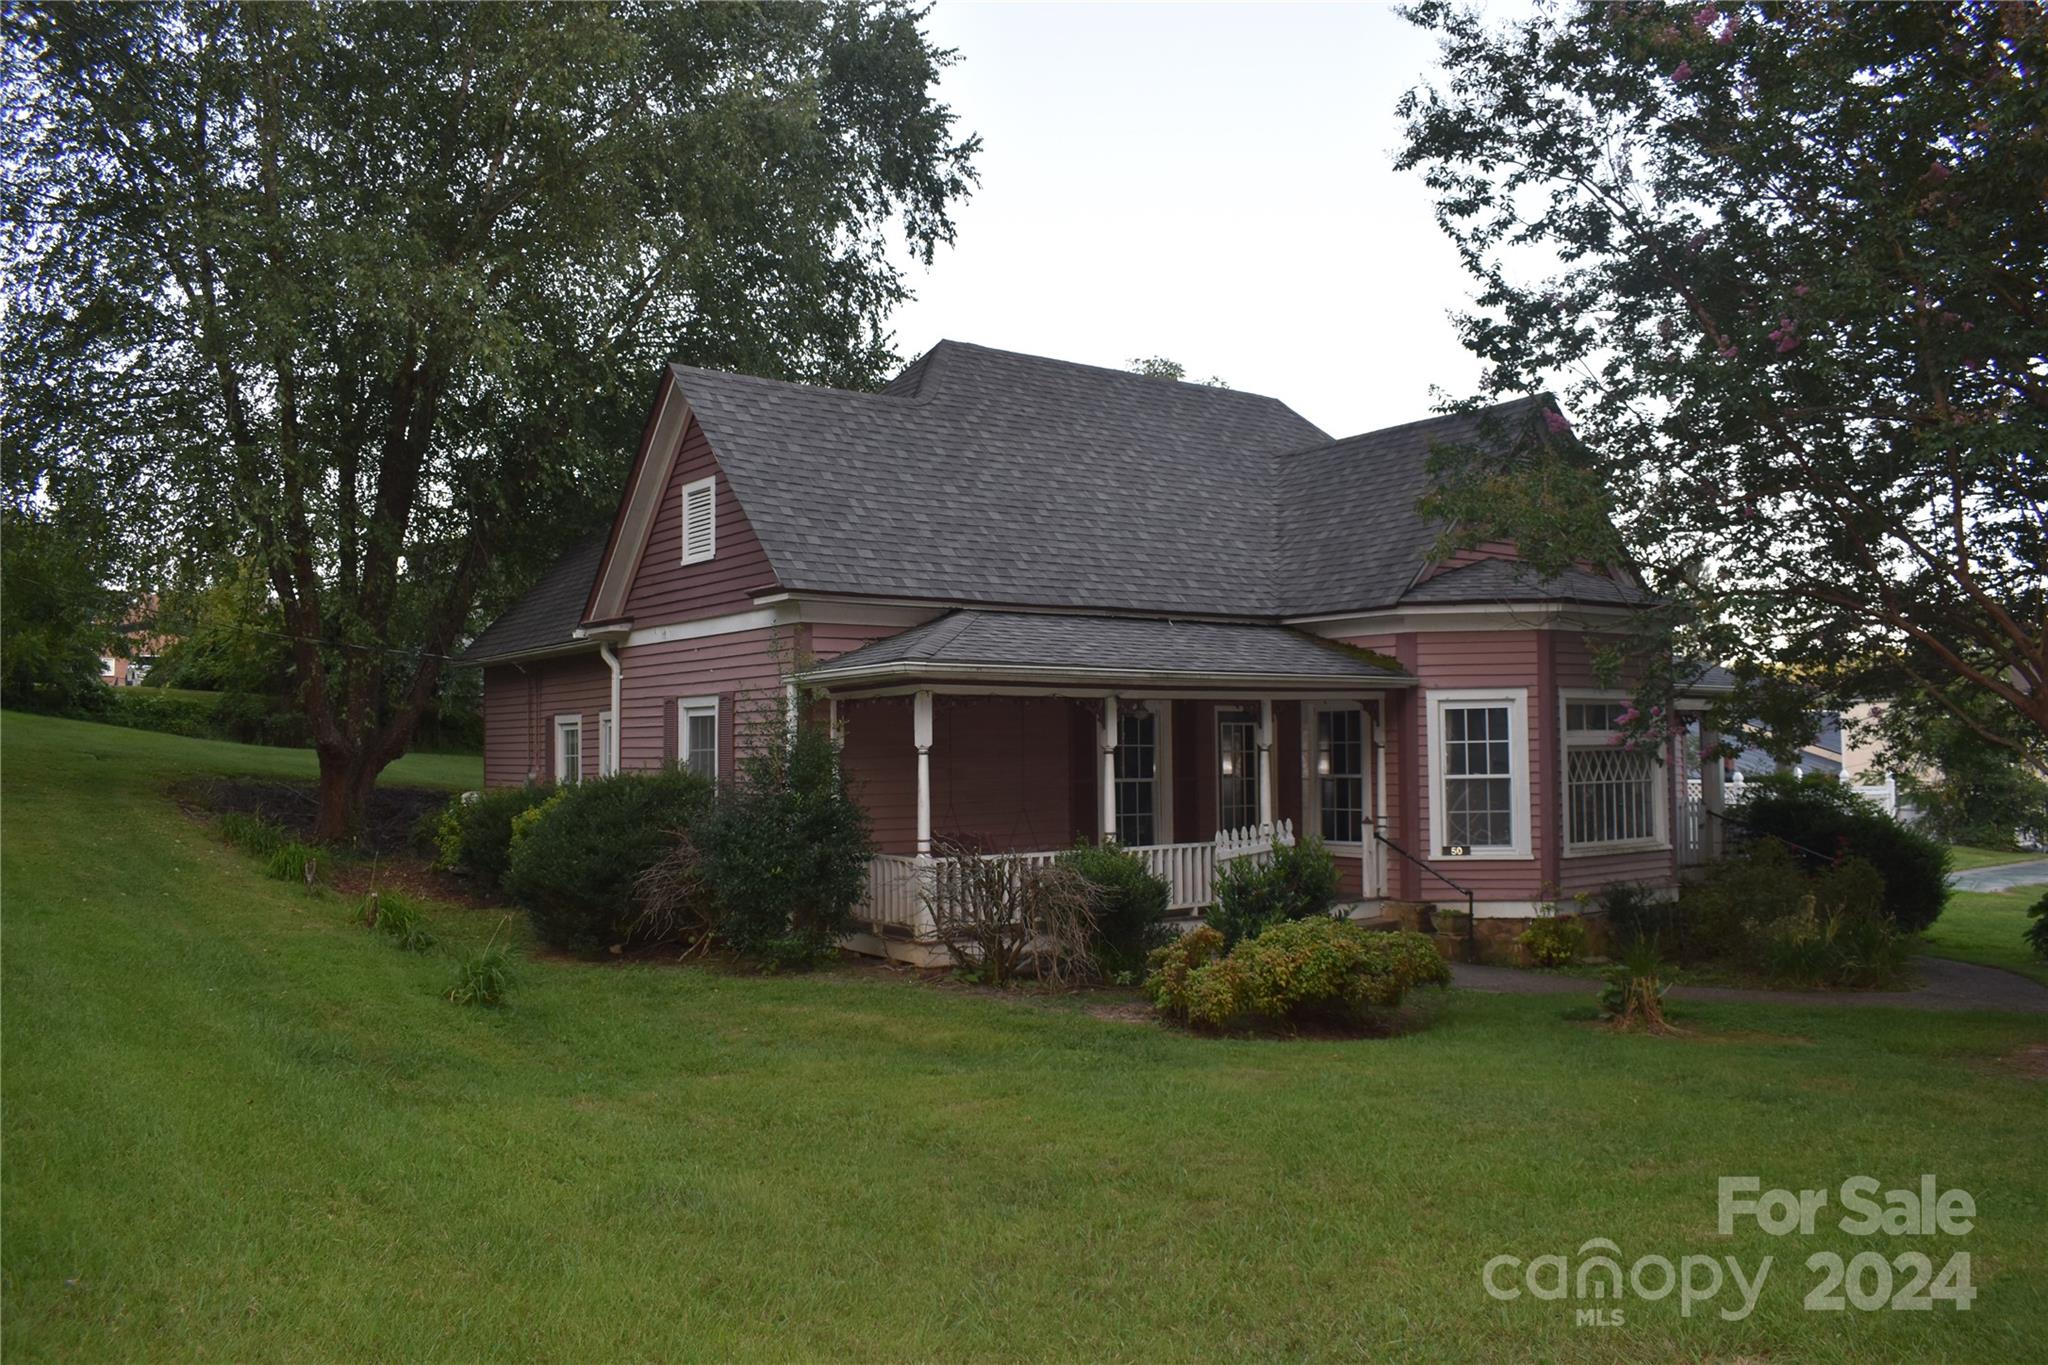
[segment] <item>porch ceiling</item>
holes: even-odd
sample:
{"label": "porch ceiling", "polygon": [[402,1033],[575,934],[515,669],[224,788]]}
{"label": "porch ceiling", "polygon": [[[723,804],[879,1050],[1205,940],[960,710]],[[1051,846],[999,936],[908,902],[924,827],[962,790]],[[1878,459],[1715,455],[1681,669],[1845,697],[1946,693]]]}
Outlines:
{"label": "porch ceiling", "polygon": [[959,610],[813,667],[803,675],[804,682],[826,688],[943,678],[1028,682],[1074,681],[1095,684],[1259,684],[1339,690],[1411,685],[1414,680],[1391,660],[1282,626],[1048,613]]}

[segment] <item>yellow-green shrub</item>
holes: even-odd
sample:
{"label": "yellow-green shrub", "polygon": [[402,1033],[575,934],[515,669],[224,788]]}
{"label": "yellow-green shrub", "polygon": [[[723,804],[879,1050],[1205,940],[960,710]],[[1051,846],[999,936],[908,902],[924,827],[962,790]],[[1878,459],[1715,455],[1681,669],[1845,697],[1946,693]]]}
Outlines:
{"label": "yellow-green shrub", "polygon": [[1250,1024],[1296,1025],[1321,1020],[1356,1025],[1374,1010],[1396,1006],[1415,985],[1448,985],[1449,970],[1429,939],[1414,933],[1381,933],[1341,920],[1313,918],[1270,925],[1256,938],[1242,940],[1225,955],[1219,955],[1223,936],[1205,927],[1154,953],[1145,990],[1162,1012],[1199,1028],[1220,1030]]}

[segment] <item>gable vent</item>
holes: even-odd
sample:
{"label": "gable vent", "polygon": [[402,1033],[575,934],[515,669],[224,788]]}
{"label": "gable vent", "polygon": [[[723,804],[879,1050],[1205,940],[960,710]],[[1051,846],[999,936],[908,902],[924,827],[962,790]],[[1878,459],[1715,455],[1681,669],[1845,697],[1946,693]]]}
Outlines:
{"label": "gable vent", "polygon": [[682,564],[689,564],[711,559],[715,553],[715,478],[707,478],[687,485],[682,490]]}

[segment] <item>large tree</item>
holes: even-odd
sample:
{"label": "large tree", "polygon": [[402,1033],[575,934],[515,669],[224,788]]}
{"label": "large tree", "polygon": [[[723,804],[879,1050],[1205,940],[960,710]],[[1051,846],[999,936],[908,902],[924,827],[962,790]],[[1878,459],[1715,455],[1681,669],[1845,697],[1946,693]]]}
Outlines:
{"label": "large tree", "polygon": [[8,485],[17,502],[115,488],[136,558],[254,556],[280,605],[321,766],[320,835],[348,834],[379,771],[402,752],[480,598],[522,579],[609,504],[662,360],[843,384],[871,383],[892,361],[884,322],[905,291],[899,263],[951,239],[950,209],[970,189],[975,139],[958,137],[933,88],[944,63],[904,2],[725,5],[30,5],[4,11],[5,301]]}
{"label": "large tree", "polygon": [[[1466,539],[1511,538],[1550,569],[1578,559],[1635,564],[1672,605],[1682,638],[1701,657],[1742,657],[1757,678],[1793,684],[1817,698],[1915,691],[1941,705],[1959,680],[1998,702],[1952,713],[1991,740],[2025,749],[2048,731],[2048,338],[2048,132],[2043,122],[2048,16],[2034,4],[1566,4],[1499,26],[1443,0],[1426,0],[1406,13],[1441,40],[1442,73],[1402,101],[1408,139],[1399,164],[1421,170],[1479,291],[1462,337],[1483,362],[1487,395],[1557,391],[1565,401],[1534,448],[1510,463],[1450,452],[1436,506]],[[1584,509],[1614,509],[1621,536]]]}

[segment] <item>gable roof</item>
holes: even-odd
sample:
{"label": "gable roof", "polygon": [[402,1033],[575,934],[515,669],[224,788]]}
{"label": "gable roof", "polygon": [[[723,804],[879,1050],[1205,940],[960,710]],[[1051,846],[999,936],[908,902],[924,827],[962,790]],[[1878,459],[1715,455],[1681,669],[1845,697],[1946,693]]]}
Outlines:
{"label": "gable roof", "polygon": [[585,537],[563,555],[526,594],[505,611],[464,650],[460,658],[471,663],[576,648],[580,643],[575,637],[589,589],[607,542],[607,532],[599,531]]}
{"label": "gable roof", "polygon": [[[671,365],[608,544],[580,545],[529,596],[477,640],[465,658],[503,657],[505,643],[569,639],[584,612],[621,606],[687,419],[698,423],[782,590],[901,597],[956,603],[1263,620],[1388,607],[1400,602],[1560,601],[1626,605],[1635,591],[1598,575],[1573,573],[1549,582],[1477,564],[1415,583],[1438,532],[1416,509],[1429,484],[1428,459],[1434,445],[1518,440],[1548,400],[1528,399],[1334,440],[1275,398],[944,341],[875,393],[840,390]],[[571,606],[566,582],[580,573],[584,598]]]}
{"label": "gable roof", "polygon": [[965,608],[864,646],[810,669],[804,676],[817,682],[943,674],[992,668],[1108,677],[1185,675],[1207,678],[1291,678],[1307,682],[1387,685],[1412,681],[1397,665],[1285,626],[1035,612],[995,612]]}

